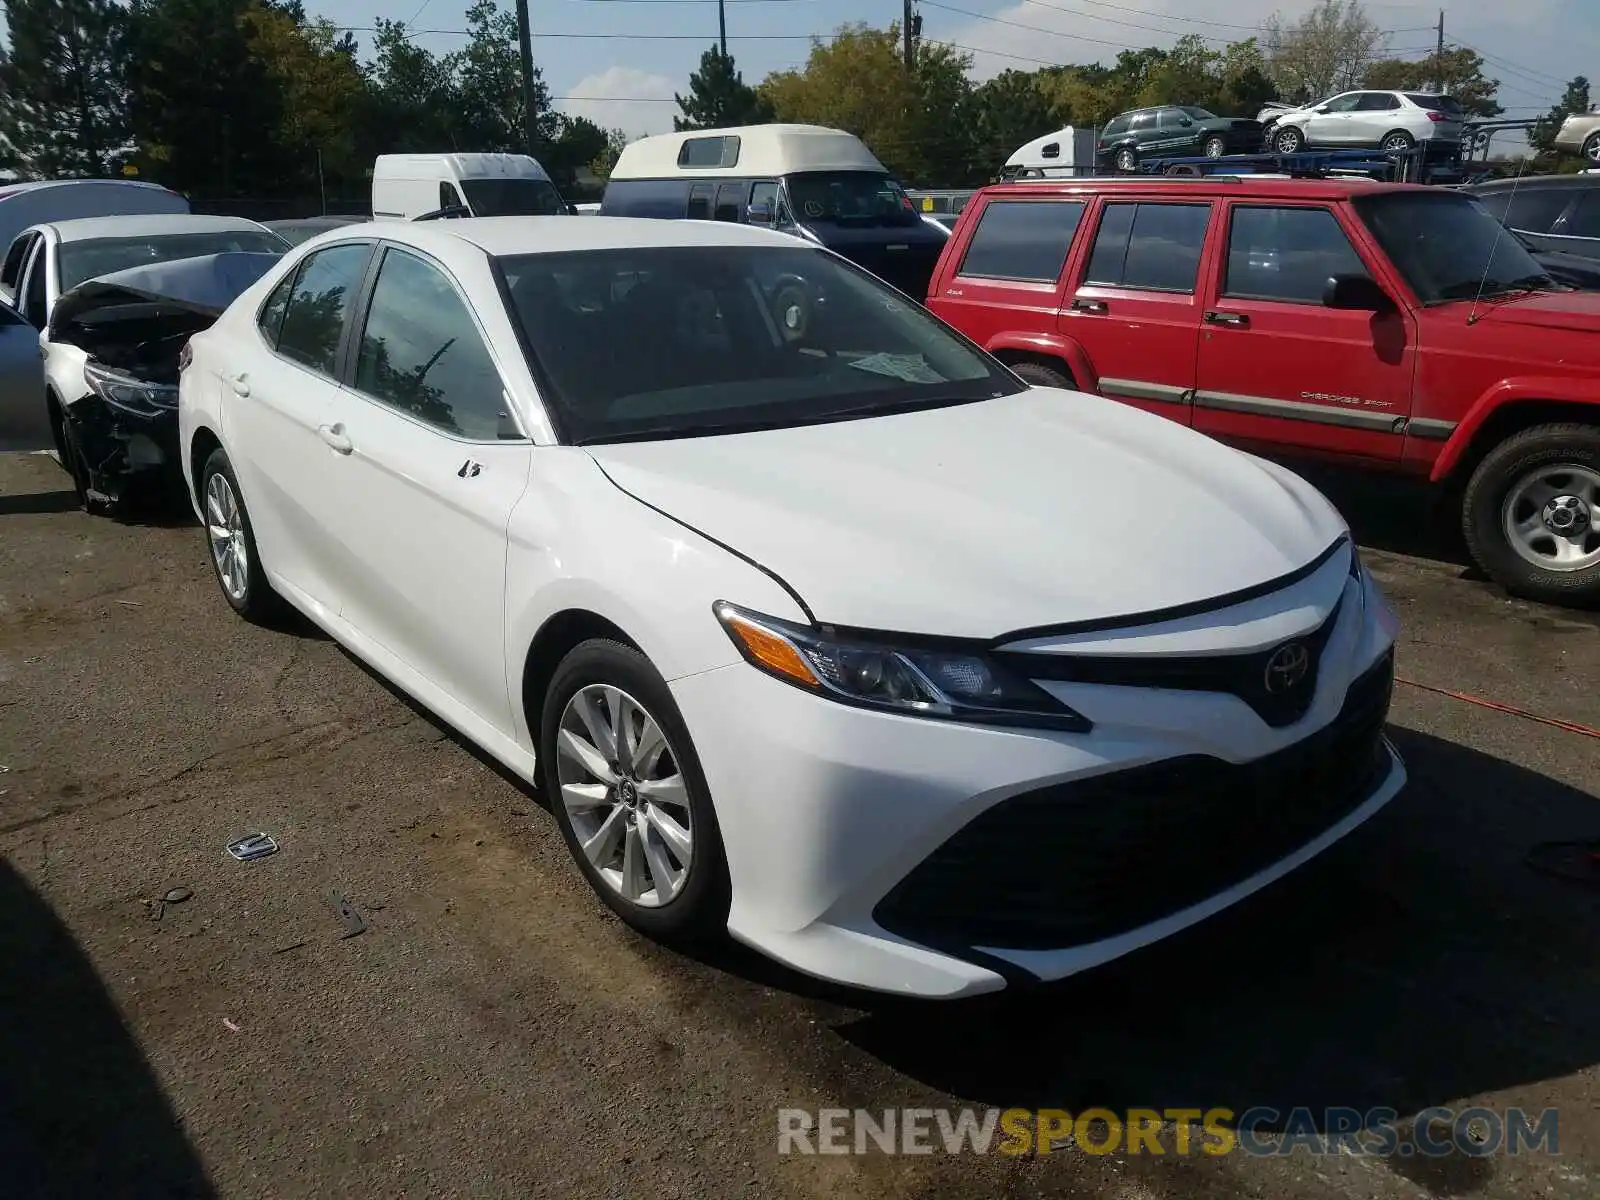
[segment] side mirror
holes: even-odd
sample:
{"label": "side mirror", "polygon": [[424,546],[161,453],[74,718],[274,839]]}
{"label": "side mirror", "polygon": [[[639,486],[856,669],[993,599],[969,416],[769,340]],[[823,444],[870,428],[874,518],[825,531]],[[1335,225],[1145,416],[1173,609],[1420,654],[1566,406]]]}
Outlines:
{"label": "side mirror", "polygon": [[1323,293],[1323,306],[1336,309],[1370,311],[1377,312],[1391,309],[1395,306],[1387,293],[1372,279],[1364,275],[1337,275],[1328,278]]}
{"label": "side mirror", "polygon": [[749,223],[759,225],[772,225],[775,219],[773,208],[770,204],[762,203],[751,203],[747,209]]}

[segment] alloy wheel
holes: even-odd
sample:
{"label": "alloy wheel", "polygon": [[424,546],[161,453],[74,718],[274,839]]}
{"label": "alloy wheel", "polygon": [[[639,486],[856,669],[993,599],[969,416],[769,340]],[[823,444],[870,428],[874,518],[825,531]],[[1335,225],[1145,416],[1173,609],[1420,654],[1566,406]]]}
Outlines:
{"label": "alloy wheel", "polygon": [[214,472],[206,483],[206,518],[208,538],[219,582],[230,599],[241,604],[245,599],[249,580],[249,556],[242,513],[230,482],[222,472]]}
{"label": "alloy wheel", "polygon": [[1600,563],[1600,472],[1582,465],[1558,462],[1541,466],[1523,475],[1508,492],[1502,506],[1502,528],[1508,542],[1522,559],[1544,570],[1559,572],[1580,572]]}
{"label": "alloy wheel", "polygon": [[621,897],[640,907],[657,908],[680,895],[693,863],[694,826],[687,788],[678,759],[661,724],[632,696],[614,685],[597,683],[582,687],[568,701],[560,719],[556,742],[556,772],[563,804],[579,847],[599,876]]}

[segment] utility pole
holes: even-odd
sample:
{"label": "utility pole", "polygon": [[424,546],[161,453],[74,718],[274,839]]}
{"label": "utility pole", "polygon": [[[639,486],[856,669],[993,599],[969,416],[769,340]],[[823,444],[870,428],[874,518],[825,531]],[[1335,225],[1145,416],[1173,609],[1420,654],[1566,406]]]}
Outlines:
{"label": "utility pole", "polygon": [[527,153],[532,157],[538,158],[536,123],[536,103],[531,42],[531,25],[528,0],[516,0],[516,10],[520,48],[521,68],[523,80],[525,135]]}
{"label": "utility pole", "polygon": [[902,24],[903,48],[905,67],[908,74],[914,72],[915,65],[913,0],[903,0],[903,13]]}
{"label": "utility pole", "polygon": [[1442,78],[1444,43],[1444,12],[1441,8],[1439,12],[1436,49],[1434,86],[1436,91],[1444,92],[1444,82]]}
{"label": "utility pole", "polygon": [[725,60],[728,56],[725,6],[725,0],[718,0],[719,36],[720,53]]}

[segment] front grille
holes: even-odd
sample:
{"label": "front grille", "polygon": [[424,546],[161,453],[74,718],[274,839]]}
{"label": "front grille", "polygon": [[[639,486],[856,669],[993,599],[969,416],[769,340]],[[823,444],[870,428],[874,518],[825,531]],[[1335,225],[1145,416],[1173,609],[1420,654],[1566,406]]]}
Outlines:
{"label": "front grille", "polygon": [[[1339,619],[1342,598],[1315,632],[1257,653],[1170,657],[1060,654],[1001,651],[994,656],[1028,679],[1210,692],[1234,695],[1245,702],[1268,725],[1279,729],[1302,719],[1314,699],[1322,653]],[[1276,655],[1297,641],[1307,654],[1304,671],[1285,686],[1276,686],[1282,678],[1271,669]]]}
{"label": "front grille", "polygon": [[846,256],[863,268],[920,303],[925,301],[930,281],[939,256],[939,248],[928,249],[914,243],[908,250],[892,252],[880,247],[850,247]]}
{"label": "front grille", "polygon": [[1205,755],[1187,756],[1020,794],[982,813],[933,852],[879,902],[873,916],[887,931],[958,955],[971,948],[1049,949],[1081,945],[1128,932],[1236,885],[1303,846],[1353,811],[1372,793],[1389,766],[1381,738],[1393,688],[1392,650],[1350,685],[1342,711],[1330,725],[1289,748],[1240,766]]}

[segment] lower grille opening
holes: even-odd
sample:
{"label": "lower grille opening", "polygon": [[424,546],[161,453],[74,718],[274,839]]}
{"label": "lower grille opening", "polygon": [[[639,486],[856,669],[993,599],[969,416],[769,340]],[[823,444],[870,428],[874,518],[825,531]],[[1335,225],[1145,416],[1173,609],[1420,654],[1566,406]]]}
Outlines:
{"label": "lower grille opening", "polygon": [[959,954],[965,948],[1053,949],[1085,944],[1131,931],[1232,887],[1302,847],[1360,806],[1389,770],[1382,737],[1393,689],[1394,665],[1391,651],[1351,684],[1340,715],[1323,730],[1271,756],[1240,766],[1198,754],[1019,794],[986,810],[939,847],[880,901],[873,916],[884,929],[910,940]]}

